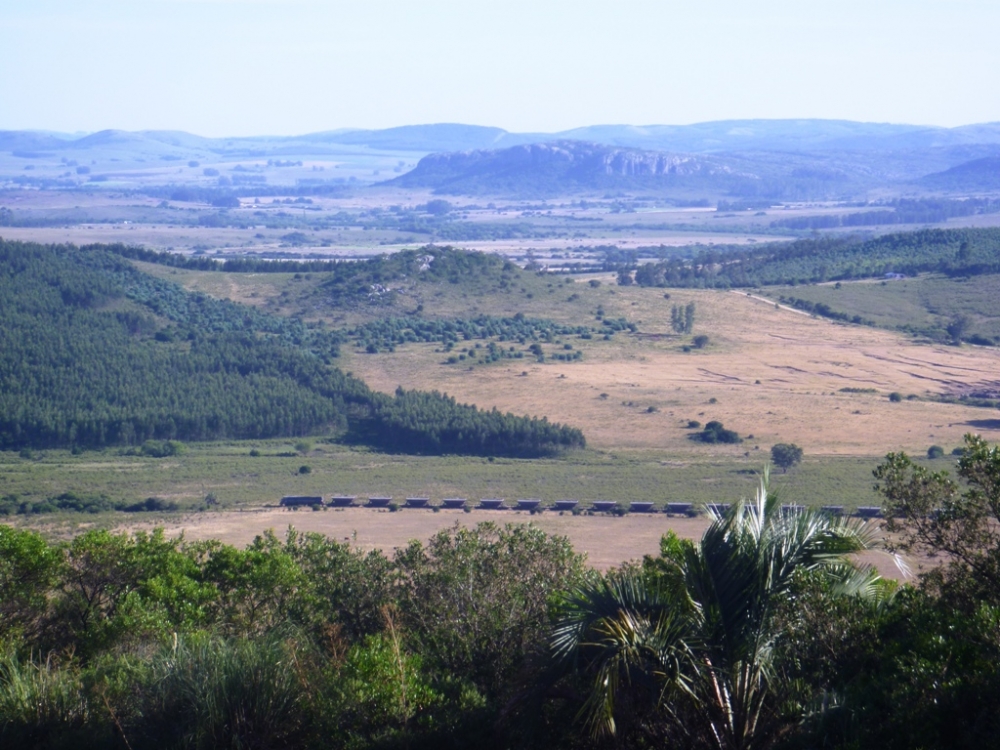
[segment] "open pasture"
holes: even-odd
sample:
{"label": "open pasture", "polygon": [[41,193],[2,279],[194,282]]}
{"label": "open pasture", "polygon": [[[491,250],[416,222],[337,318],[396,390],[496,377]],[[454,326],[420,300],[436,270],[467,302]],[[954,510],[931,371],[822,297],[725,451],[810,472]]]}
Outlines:
{"label": "open pasture", "polygon": [[[470,367],[441,364],[445,357],[431,344],[413,344],[382,355],[347,352],[345,366],[379,389],[390,392],[398,386],[440,390],[477,406],[550,417],[582,428],[591,446],[601,450],[658,450],[669,456],[753,456],[756,447],[765,452],[776,442],[795,442],[809,455],[879,456],[896,449],[921,455],[932,443],[954,448],[966,432],[981,432],[988,440],[1000,436],[1000,422],[993,411],[925,400],[921,396],[951,394],[1000,386],[1000,350],[920,344],[899,334],[814,318],[736,293],[673,290],[667,300],[661,290],[606,286],[593,291],[610,318],[621,316],[638,324],[640,335],[617,335],[610,341],[572,342],[585,353],[580,363],[520,360]],[[740,445],[709,446],[689,440],[688,421],[720,421],[746,438]],[[707,348],[682,351],[691,339],[674,334],[670,327],[670,308],[692,302],[697,306],[694,333],[710,336]],[[919,398],[893,403],[887,397],[894,392]]]}
{"label": "open pasture", "polygon": [[[276,441],[190,444],[182,454],[163,459],[125,455],[113,450],[72,455],[67,451],[36,452],[30,460],[9,452],[0,453],[0,494],[38,501],[68,492],[84,495],[99,495],[132,503],[154,496],[177,504],[182,510],[203,507],[206,497],[212,496],[220,509],[275,504],[283,495],[391,495],[399,502],[407,496],[470,498],[539,498],[547,505],[558,499],[640,501],[662,504],[669,502],[727,502],[754,494],[767,452],[709,451],[679,457],[663,451],[624,450],[598,451],[588,449],[549,459],[521,459],[390,455],[320,442],[301,455],[290,444]],[[772,485],[785,502],[819,506],[824,504],[869,505],[877,502],[871,488],[871,472],[879,457],[806,456],[802,464],[785,474],[772,473]],[[121,513],[96,516],[72,516],[71,522],[118,523]],[[949,459],[941,459],[933,465],[950,466]]]}
{"label": "open pasture", "polygon": [[946,327],[955,316],[964,315],[969,319],[968,329],[964,334],[1000,338],[1000,307],[996,304],[1000,296],[1000,276],[991,274],[962,278],[950,278],[939,275],[930,274],[917,277],[885,281],[869,280],[790,287],[771,287],[765,293],[775,299],[785,296],[828,305],[833,311],[857,315],[881,327],[933,332],[944,337]]}

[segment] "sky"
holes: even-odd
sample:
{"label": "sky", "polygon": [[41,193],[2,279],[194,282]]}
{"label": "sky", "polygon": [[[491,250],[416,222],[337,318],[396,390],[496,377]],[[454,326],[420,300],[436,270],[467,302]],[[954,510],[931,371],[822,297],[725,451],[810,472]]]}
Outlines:
{"label": "sky", "polygon": [[517,132],[552,132],[593,124],[679,124],[732,119],[822,118],[948,126],[1000,121],[1000,1],[989,0],[571,0],[0,0],[0,128],[85,132],[107,129],[178,129],[206,136],[287,135],[346,128],[380,128],[449,121],[494,126]]}

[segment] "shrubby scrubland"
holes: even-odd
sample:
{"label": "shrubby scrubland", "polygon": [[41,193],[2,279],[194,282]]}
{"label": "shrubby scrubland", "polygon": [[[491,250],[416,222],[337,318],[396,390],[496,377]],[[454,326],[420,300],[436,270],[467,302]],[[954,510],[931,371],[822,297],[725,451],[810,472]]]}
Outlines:
{"label": "shrubby scrubland", "polygon": [[880,546],[882,531],[860,520],[783,510],[764,482],[757,496],[716,515],[697,543],[665,535],[659,554],[599,574],[562,539],[526,525],[455,527],[386,555],[312,534],[264,534],[246,547],[166,538],[161,531],[121,534],[92,529],[68,541],[50,541],[35,532],[0,525],[0,742],[10,747],[234,748],[554,747],[829,748],[975,748],[993,746],[1000,739],[998,659],[1000,655],[1000,536],[1000,450],[970,435],[958,463],[958,479],[922,468],[903,454],[890,454],[874,473],[899,547],[943,556],[932,572],[898,585],[850,562],[850,553]]}

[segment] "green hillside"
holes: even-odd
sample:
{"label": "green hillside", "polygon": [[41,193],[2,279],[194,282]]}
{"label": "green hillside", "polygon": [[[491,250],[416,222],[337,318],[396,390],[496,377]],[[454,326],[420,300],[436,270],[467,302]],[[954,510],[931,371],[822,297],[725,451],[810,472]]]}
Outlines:
{"label": "green hillside", "polygon": [[986,274],[965,278],[951,278],[938,274],[928,274],[885,282],[860,282],[787,287],[769,287],[764,293],[778,301],[823,317],[875,325],[941,340],[960,340],[979,345],[991,345],[1000,340],[1000,308],[996,305],[1000,295],[1000,274]]}
{"label": "green hillside", "polygon": [[340,334],[227,301],[187,292],[173,283],[140,272],[120,256],[99,247],[48,246],[0,241],[0,448],[47,447],[93,447],[136,444],[151,439],[205,440],[326,434],[406,452],[537,455],[584,444],[580,431],[532,418],[483,412],[438,394],[375,394],[361,381],[330,365],[340,342]]}

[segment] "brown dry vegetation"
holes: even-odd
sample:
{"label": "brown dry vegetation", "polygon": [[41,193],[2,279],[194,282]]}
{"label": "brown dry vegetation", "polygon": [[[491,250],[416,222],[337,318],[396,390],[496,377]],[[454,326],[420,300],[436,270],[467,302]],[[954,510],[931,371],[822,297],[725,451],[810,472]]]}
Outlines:
{"label": "brown dry vegetation", "polygon": [[[673,291],[668,301],[657,289],[619,288],[601,298],[609,318],[620,315],[638,323],[642,336],[621,336],[583,346],[586,359],[577,363],[509,361],[473,369],[439,364],[445,357],[431,345],[408,345],[391,354],[350,354],[346,366],[376,388],[390,393],[395,387],[437,389],[481,407],[545,416],[581,427],[594,447],[606,449],[657,448],[678,455],[716,451],[728,454],[780,442],[795,442],[811,455],[878,455],[901,449],[921,454],[930,444],[957,446],[966,432],[981,432],[989,438],[1000,428],[994,411],[922,400],[891,403],[886,396],[893,391],[908,395],[946,394],[975,388],[995,387],[1000,379],[1000,352],[994,349],[924,345],[898,334],[814,318],[739,294],[710,291]],[[688,419],[722,421],[729,428],[754,438],[739,446],[708,447],[688,440]],[[711,336],[708,349],[683,352],[680,346],[688,340],[668,332],[672,304],[697,303],[695,333]],[[877,394],[841,393],[844,387],[877,389]]]}

